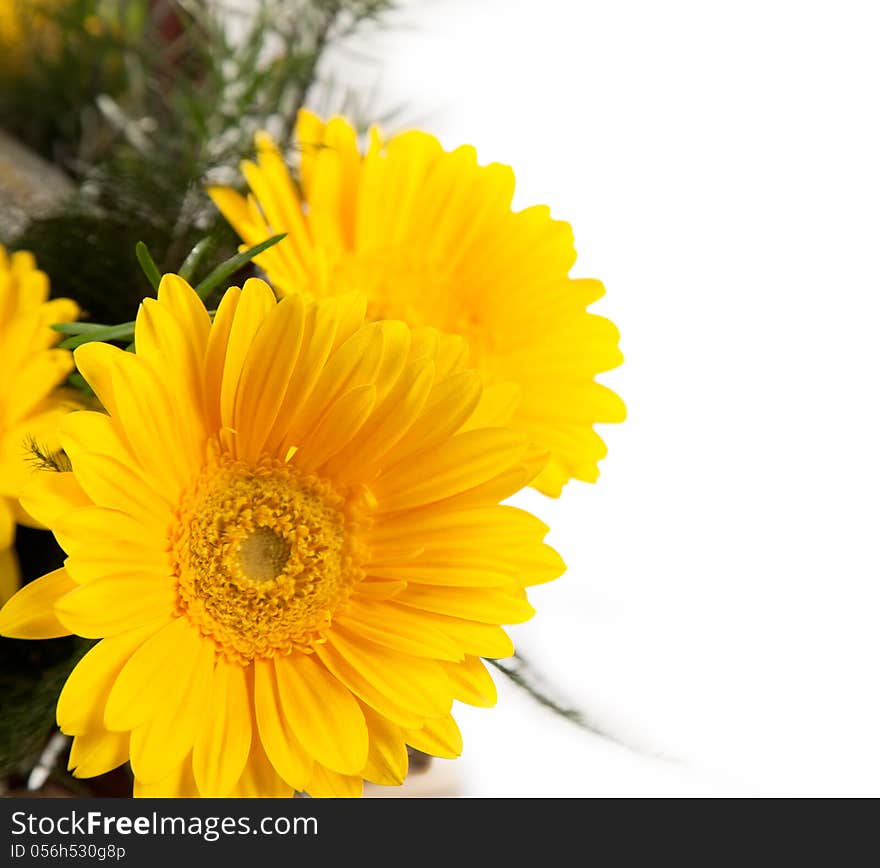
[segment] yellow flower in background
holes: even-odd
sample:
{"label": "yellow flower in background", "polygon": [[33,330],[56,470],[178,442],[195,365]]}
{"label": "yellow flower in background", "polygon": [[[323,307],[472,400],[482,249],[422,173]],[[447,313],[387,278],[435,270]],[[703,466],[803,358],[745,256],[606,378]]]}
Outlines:
{"label": "yellow flower in background", "polygon": [[0,602],[5,602],[18,586],[18,568],[12,551],[16,522],[40,527],[19,505],[18,498],[33,471],[31,445],[35,442],[50,452],[58,448],[56,429],[60,418],[76,406],[69,393],[57,388],[74,368],[71,352],[55,348],[62,336],[49,327],[51,323],[74,321],[79,313],[76,303],[66,298],[48,301],[49,283],[46,274],[37,269],[33,255],[19,251],[10,256],[0,245]]}
{"label": "yellow flower in background", "polygon": [[521,622],[533,615],[524,587],[557,577],[565,569],[556,552],[542,543],[547,527],[527,512],[498,504],[538,474],[546,457],[520,432],[474,426],[473,413],[482,392],[478,373],[464,368],[464,341],[397,321],[364,323],[366,302],[354,295],[307,302],[298,294],[277,303],[270,287],[256,279],[226,292],[212,324],[202,303],[181,277],[165,275],[157,298],[144,301],[136,321],[136,355],[97,342],[76,349],[76,364],[109,413],[72,413],[62,424],[62,441],[73,471],[42,474],[23,503],[51,526],[68,556],[65,567],[25,587],[0,613],[0,632],[23,639],[71,634],[102,639],[75,668],[60,696],[56,717],[63,731],[75,736],[69,764],[83,778],[103,773],[131,758],[136,795],[283,796],[300,789],[314,796],[359,795],[363,780],[398,785],[407,773],[406,744],[436,756],[454,757],[462,741],[450,711],[454,699],[485,707],[495,702],[495,687],[480,658],[509,656],[513,645],[499,624]]}
{"label": "yellow flower in background", "polygon": [[27,62],[38,62],[42,60],[42,53],[47,50],[52,51],[57,47],[57,28],[52,22],[53,11],[60,6],[68,4],[70,0],[0,0],[0,66],[19,71]]}
{"label": "yellow flower in background", "polygon": [[621,363],[616,327],[607,320],[584,310],[605,292],[599,280],[568,278],[576,257],[570,225],[552,219],[546,206],[511,211],[515,175],[509,167],[498,164],[480,166],[471,146],[446,153],[436,139],[423,132],[406,132],[383,142],[374,129],[365,155],[359,153],[354,128],[340,117],[325,123],[308,111],[300,112],[296,132],[301,184],[295,185],[275,144],[264,133],[257,136],[257,162],[242,164],[252,194],[247,199],[232,189],[217,186],[208,192],[247,246],[281,231],[288,237],[255,259],[282,296],[301,291],[318,298],[357,290],[368,294],[370,319],[390,317],[464,336],[470,344],[470,364],[483,372],[486,391],[481,412],[485,418],[517,428],[550,451],[550,461],[534,483],[544,493],[557,496],[569,478],[594,481],[606,448],[592,426],[597,422],[620,422],[626,414],[620,398],[593,378]]}

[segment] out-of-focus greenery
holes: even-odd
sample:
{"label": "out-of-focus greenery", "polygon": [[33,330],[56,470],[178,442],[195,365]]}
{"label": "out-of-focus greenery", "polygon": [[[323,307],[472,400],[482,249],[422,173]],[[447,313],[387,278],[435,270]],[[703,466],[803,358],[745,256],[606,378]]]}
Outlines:
{"label": "out-of-focus greenery", "polygon": [[325,47],[386,10],[390,0],[254,0],[252,13],[224,0],[25,0],[20,6],[21,43],[14,53],[0,51],[0,104],[0,126],[67,172],[80,190],[68,208],[57,216],[34,221],[18,239],[1,239],[12,246],[32,249],[52,279],[53,294],[75,296],[94,321],[113,322],[131,319],[145,286],[133,253],[136,242],[144,240],[162,271],[177,269],[196,242],[207,236],[213,240],[198,271],[204,274],[234,250],[236,239],[203,194],[205,179],[252,153],[253,133],[261,127],[285,137],[316,78],[316,67]]}

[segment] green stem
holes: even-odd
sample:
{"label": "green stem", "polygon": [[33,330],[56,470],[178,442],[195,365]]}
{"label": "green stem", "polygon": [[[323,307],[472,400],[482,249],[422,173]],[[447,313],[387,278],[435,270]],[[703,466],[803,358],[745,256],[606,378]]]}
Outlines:
{"label": "green stem", "polygon": [[584,730],[622,744],[619,740],[591,721],[580,710],[569,707],[551,696],[549,690],[540,684],[547,681],[538,675],[518,652],[514,657],[503,661],[498,659],[484,658],[486,662],[490,664],[540,704]]}

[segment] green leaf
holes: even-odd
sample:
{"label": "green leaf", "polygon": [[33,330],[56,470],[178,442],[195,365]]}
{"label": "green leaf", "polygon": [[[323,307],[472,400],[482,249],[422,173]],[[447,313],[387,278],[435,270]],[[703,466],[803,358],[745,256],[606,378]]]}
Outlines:
{"label": "green leaf", "polygon": [[68,377],[67,382],[69,386],[82,392],[86,395],[90,395],[94,394],[93,391],[87,381],[78,372],[74,371]]}
{"label": "green leaf", "polygon": [[73,349],[83,344],[93,341],[105,341],[129,339],[134,335],[135,322],[128,322],[113,326],[105,326],[69,337],[58,345],[60,349]]}
{"label": "green leaf", "polygon": [[62,334],[69,335],[90,334],[103,331],[111,326],[103,324],[83,322],[63,322],[51,324],[50,328]]}
{"label": "green leaf", "polygon": [[202,281],[195,288],[196,293],[203,299],[225,280],[265,250],[273,246],[286,237],[286,233],[282,233],[273,236],[265,241],[246,250],[234,256],[219,265]]}
{"label": "green leaf", "polygon": [[138,261],[145,275],[149,281],[154,291],[157,291],[161,280],[161,276],[157,267],[146,245],[143,241],[138,241],[135,248],[135,253]]}
{"label": "green leaf", "polygon": [[203,239],[196,244],[188,255],[178,271],[179,276],[185,280],[190,281],[194,271],[205,254],[214,244],[214,240],[209,237]]}

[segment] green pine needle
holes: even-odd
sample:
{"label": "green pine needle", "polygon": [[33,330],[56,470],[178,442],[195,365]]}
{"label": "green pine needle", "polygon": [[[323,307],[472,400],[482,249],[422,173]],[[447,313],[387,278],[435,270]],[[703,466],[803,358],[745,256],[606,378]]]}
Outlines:
{"label": "green pine needle", "polygon": [[144,273],[151,285],[154,291],[158,291],[161,278],[159,271],[146,245],[143,241],[138,241],[135,248],[136,257]]}
{"label": "green pine needle", "polygon": [[56,472],[66,472],[72,469],[71,461],[63,450],[52,450],[38,441],[36,437],[30,436],[24,441],[24,448],[28,456],[27,460],[38,469]]}
{"label": "green pine needle", "polygon": [[232,257],[219,265],[202,281],[195,288],[196,292],[202,300],[224,281],[261,253],[286,237],[286,233],[282,233],[273,236],[266,240]]}
{"label": "green pine needle", "polygon": [[111,327],[104,324],[84,322],[63,322],[61,323],[53,323],[50,327],[55,331],[67,335],[77,335],[99,333]]}
{"label": "green pine needle", "polygon": [[[115,325],[108,325],[92,323],[55,323],[50,326],[57,332],[70,335],[57,346],[62,349],[73,349],[91,341],[118,341],[131,339],[134,334],[135,323],[132,321]],[[194,289],[202,300],[227,279],[261,253],[286,237],[286,233],[280,233],[230,258],[219,265],[202,281]],[[154,289],[158,289],[160,277],[146,246],[140,241],[136,247],[136,254],[144,272],[150,279]],[[191,260],[199,245],[197,245],[187,259]],[[126,348],[129,352],[134,349],[133,341]],[[155,280],[149,275],[152,270]]]}
{"label": "green pine needle", "polygon": [[528,694],[537,702],[559,716],[565,718],[579,728],[628,747],[625,743],[588,718],[582,711],[568,706],[558,698],[553,696],[554,690],[547,683],[544,677],[535,672],[534,668],[517,652],[514,657],[507,660],[484,658],[485,662],[491,665]]}
{"label": "green pine needle", "polygon": [[133,337],[135,325],[134,321],[112,326],[103,326],[69,337],[58,345],[60,349],[74,349],[86,343],[94,341],[108,341],[129,339]]}
{"label": "green pine needle", "polygon": [[213,248],[215,241],[212,237],[207,237],[198,242],[192,249],[178,271],[179,276],[185,280],[190,281],[196,269],[206,254]]}

